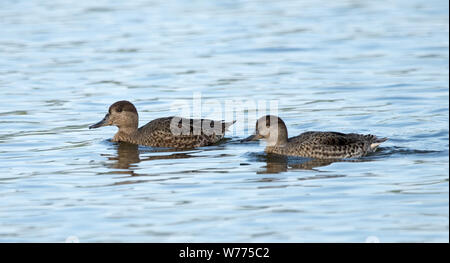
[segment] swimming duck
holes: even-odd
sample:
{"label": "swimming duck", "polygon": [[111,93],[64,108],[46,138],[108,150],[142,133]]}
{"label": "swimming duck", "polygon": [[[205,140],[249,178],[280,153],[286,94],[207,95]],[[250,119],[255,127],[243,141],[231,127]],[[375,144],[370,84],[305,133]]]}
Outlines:
{"label": "swimming duck", "polygon": [[134,105],[128,101],[118,101],[111,105],[108,112],[100,122],[89,126],[90,129],[113,125],[118,127],[119,129],[112,139],[113,142],[125,142],[142,145],[157,147],[179,148],[178,149],[201,147],[214,144],[220,141],[224,136],[224,134],[228,127],[235,123],[235,121],[231,122],[217,121],[206,119],[188,119],[174,116],[161,118],[156,119],[139,128],[138,127],[138,113]]}
{"label": "swimming duck", "polygon": [[277,116],[267,115],[260,118],[256,123],[256,129],[255,133],[242,141],[252,141],[262,139],[267,140],[267,146],[264,152],[291,156],[295,156],[324,159],[346,158],[361,157],[373,151],[383,142],[388,138],[379,138],[374,135],[366,135],[351,133],[347,134],[336,132],[324,132],[312,131],[303,133],[295,137],[288,138],[288,134],[286,126],[283,120]]}

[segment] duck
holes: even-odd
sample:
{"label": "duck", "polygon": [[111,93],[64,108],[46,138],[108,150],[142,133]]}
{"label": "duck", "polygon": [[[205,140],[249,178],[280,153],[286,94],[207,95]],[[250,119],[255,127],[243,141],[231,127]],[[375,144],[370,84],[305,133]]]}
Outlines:
{"label": "duck", "polygon": [[256,123],[255,133],[244,139],[241,142],[253,141],[263,139],[268,142],[264,152],[281,155],[323,159],[333,159],[356,158],[365,156],[370,153],[375,151],[379,145],[389,138],[380,138],[374,135],[368,134],[364,134],[332,132],[310,131],[306,132],[294,137],[288,138],[288,133],[287,128],[283,120],[277,116],[273,115],[267,115],[258,119]]}
{"label": "duck", "polygon": [[217,143],[223,139],[226,131],[235,121],[229,122],[206,119],[191,119],[174,116],[158,118],[151,121],[138,129],[139,118],[137,108],[130,101],[122,100],[114,103],[110,106],[108,112],[102,120],[94,124],[89,126],[89,130],[106,126],[117,126],[118,130],[111,141],[116,142],[124,142],[146,146],[167,148],[188,149],[212,145]]}

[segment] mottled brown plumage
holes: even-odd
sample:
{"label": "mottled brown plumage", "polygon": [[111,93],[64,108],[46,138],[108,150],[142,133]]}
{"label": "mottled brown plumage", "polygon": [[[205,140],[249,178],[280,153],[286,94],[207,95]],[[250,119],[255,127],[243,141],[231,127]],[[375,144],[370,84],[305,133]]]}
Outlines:
{"label": "mottled brown plumage", "polygon": [[235,122],[214,121],[207,119],[189,119],[171,116],[173,117],[158,118],[139,128],[138,127],[138,114],[136,109],[133,104],[127,101],[118,101],[110,106],[108,113],[103,120],[96,124],[90,126],[89,128],[96,128],[104,126],[114,125],[118,127],[119,131],[114,136],[112,141],[117,142],[121,141],[136,144],[157,147],[165,147],[182,149],[200,147],[214,144],[220,141],[224,136],[225,130]]}
{"label": "mottled brown plumage", "polygon": [[265,150],[268,153],[273,153],[282,155],[308,157],[313,158],[327,159],[346,158],[361,157],[373,151],[383,142],[388,138],[378,138],[374,135],[365,135],[352,133],[347,134],[336,132],[324,132],[312,131],[303,133],[296,137],[288,138],[287,128],[284,122],[276,116],[267,115],[259,119],[256,124],[256,130],[255,134],[243,140],[244,141],[263,139],[267,140],[268,145]]}

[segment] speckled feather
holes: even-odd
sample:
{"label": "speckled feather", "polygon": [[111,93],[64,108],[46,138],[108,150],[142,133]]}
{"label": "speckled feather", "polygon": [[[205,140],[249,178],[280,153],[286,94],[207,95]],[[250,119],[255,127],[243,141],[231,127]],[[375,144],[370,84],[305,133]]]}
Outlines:
{"label": "speckled feather", "polygon": [[194,127],[199,127],[198,124],[211,122],[214,120],[202,119],[187,119],[181,118],[179,120],[189,124],[189,134],[184,134],[176,135],[171,132],[170,126],[174,117],[169,117],[159,118],[154,120],[139,128],[136,132],[129,135],[118,132],[114,137],[112,141],[123,141],[131,143],[156,147],[185,148],[193,148],[211,145],[216,143],[223,139],[226,129],[235,122],[221,122],[222,128],[222,132],[218,134],[214,133],[210,135],[205,134],[201,132],[194,133]]}
{"label": "speckled feather", "polygon": [[348,134],[333,132],[321,132],[311,131],[303,133],[298,136],[289,138],[287,144],[283,147],[277,146],[267,147],[266,152],[294,156],[299,156],[324,159],[337,158],[346,158],[361,157],[374,150],[371,146],[375,143],[380,143],[386,141],[386,138],[379,139],[374,135],[365,135],[352,133]]}

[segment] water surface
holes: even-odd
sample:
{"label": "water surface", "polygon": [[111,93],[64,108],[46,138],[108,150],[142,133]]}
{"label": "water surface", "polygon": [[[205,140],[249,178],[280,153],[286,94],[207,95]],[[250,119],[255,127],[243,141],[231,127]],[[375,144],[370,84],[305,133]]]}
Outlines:
{"label": "water surface", "polygon": [[[78,2],[62,1],[4,1],[0,10],[0,121],[0,242],[63,242],[72,235],[83,242],[363,242],[371,236],[382,242],[448,242],[449,238],[449,151],[448,1],[442,1],[132,1],[106,0]],[[239,144],[240,140],[253,128],[234,129],[220,145],[184,151],[160,151],[147,147],[113,143],[109,140],[117,130],[113,126],[89,131],[88,125],[99,121],[113,102],[124,99],[132,101],[139,110],[141,125],[155,118],[178,114],[170,108],[176,100],[191,100],[195,94],[201,94],[203,101],[217,99],[223,106],[226,99],[278,100],[278,114],[285,120],[291,136],[310,130],[369,133],[391,138],[374,154],[354,161],[328,162],[266,155],[259,143]]]}

